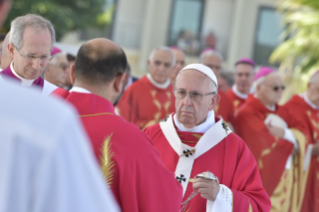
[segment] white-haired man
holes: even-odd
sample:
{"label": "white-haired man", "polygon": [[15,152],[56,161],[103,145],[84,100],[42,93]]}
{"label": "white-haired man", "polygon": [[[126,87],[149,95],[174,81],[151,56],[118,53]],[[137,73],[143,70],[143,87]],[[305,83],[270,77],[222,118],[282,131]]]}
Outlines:
{"label": "white-haired man", "polygon": [[69,65],[66,54],[59,49],[60,48],[54,47],[51,56],[55,57],[50,61],[48,66],[45,72],[45,80],[59,87],[63,87],[65,84],[67,80],[69,72]]}
{"label": "white-haired man", "polygon": [[311,160],[309,168],[309,171],[304,199],[301,211],[308,211],[319,212],[319,180],[317,174],[319,171],[319,158],[318,160],[319,152],[319,70],[310,78],[307,89],[306,93],[294,95],[290,101],[286,103],[283,107],[296,117],[300,117],[307,127],[309,131],[309,147],[306,149],[311,152],[311,157],[307,160]]}
{"label": "white-haired man", "polygon": [[[170,81],[169,77],[175,64],[175,57],[172,51],[169,47],[158,47],[152,51],[148,60],[148,65],[149,73],[133,84],[125,91],[118,105],[118,112],[127,120],[133,123],[142,129],[153,124],[157,123],[174,111],[174,103],[173,86]],[[122,114],[129,114],[128,118]]]}
{"label": "white-haired man", "polygon": [[[222,64],[223,59],[220,53],[217,51],[213,49],[205,49],[200,56],[200,62],[211,69],[214,73],[216,75],[217,79],[221,78]],[[219,89],[218,88],[218,93],[220,97],[220,101],[214,108],[214,110],[217,116],[221,116],[228,124],[230,124],[232,129],[233,129],[234,121],[234,113],[231,101],[225,93]]]}
{"label": "white-haired man", "polygon": [[[159,123],[148,128],[145,131],[149,136],[160,154],[162,160],[167,168],[175,173],[176,179],[180,182],[183,187],[183,211],[195,212],[242,211],[269,211],[270,207],[270,201],[261,183],[257,165],[250,151],[242,139],[232,132],[223,121],[222,119],[214,116],[213,107],[219,102],[219,96],[217,93],[217,79],[211,69],[201,64],[191,64],[182,69],[177,77],[174,93],[176,99],[175,103],[176,113],[171,114],[168,118]],[[200,195],[195,196],[198,191]]]}
{"label": "white-haired man", "polygon": [[30,87],[33,86],[39,88],[42,92],[42,94],[47,95],[54,91],[57,87],[43,79],[41,76],[52,58],[51,53],[55,39],[55,32],[52,24],[47,20],[38,15],[30,14],[18,17],[12,21],[11,26],[8,49],[13,61],[10,66],[1,72],[2,79],[7,77],[19,81],[22,86]]}
{"label": "white-haired man", "polygon": [[304,165],[304,158],[306,146],[306,139],[308,135],[306,127],[298,117],[278,105],[277,105],[282,95],[284,87],[281,77],[275,70],[263,66],[255,76],[255,91],[254,96],[250,95],[243,106],[241,107],[236,115],[236,132],[246,143],[250,149],[258,163],[261,178],[263,186],[271,199],[273,211],[287,211],[291,209],[298,211],[301,205],[305,186],[307,172],[303,171],[307,169],[307,164]]}

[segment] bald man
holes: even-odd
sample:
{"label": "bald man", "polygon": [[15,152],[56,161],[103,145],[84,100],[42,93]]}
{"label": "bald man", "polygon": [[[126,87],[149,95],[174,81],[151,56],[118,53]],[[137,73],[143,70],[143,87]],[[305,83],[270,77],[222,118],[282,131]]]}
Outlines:
{"label": "bald man", "polygon": [[[220,96],[220,101],[214,108],[214,110],[217,116],[221,116],[229,125],[232,129],[235,123],[234,116],[234,110],[231,102],[227,95],[220,89],[218,89],[218,93]],[[200,62],[208,67],[213,71],[216,76],[218,81],[221,77],[222,65],[223,60],[221,54],[217,51],[213,49],[206,49],[208,50],[204,50],[200,56]]]}
{"label": "bald man", "polygon": [[[171,113],[174,112],[174,103],[173,86],[170,81],[169,77],[175,65],[175,56],[170,48],[164,46],[162,47],[158,47],[152,51],[147,62],[148,64],[149,73],[134,83],[124,92],[123,97],[120,101],[117,107],[120,115],[128,121],[133,123],[141,129],[143,129],[160,121],[166,117]],[[129,116],[125,116],[124,114],[129,114]]]}
{"label": "bald man", "polygon": [[285,109],[295,116],[297,117],[301,117],[301,119],[307,127],[309,131],[309,141],[308,151],[310,154],[308,158],[309,169],[309,173],[305,195],[301,211],[308,211],[319,212],[319,180],[317,177],[317,173],[319,173],[319,70],[310,78],[306,92],[298,95],[294,95],[291,100],[286,103],[283,107]]}
{"label": "bald man", "polygon": [[175,66],[174,67],[171,73],[170,78],[172,85],[175,85],[175,81],[177,76],[179,72],[185,65],[185,55],[183,51],[180,48],[176,47],[170,47],[175,56],[176,60]]}
{"label": "bald man", "polygon": [[300,118],[293,113],[278,105],[278,103],[285,87],[279,73],[268,67],[262,67],[254,77],[255,89],[255,94],[249,96],[244,105],[241,107],[236,115],[236,132],[246,143],[257,161],[263,186],[271,199],[272,205],[272,211],[278,211],[287,212],[290,208],[294,211],[299,211],[304,193],[305,184],[307,177],[307,166],[304,164],[307,133],[306,127],[302,122]]}
{"label": "bald man", "polygon": [[2,48],[1,61],[0,68],[3,70],[7,68],[11,63],[13,61],[13,57],[10,54],[8,48],[9,39],[10,35],[10,32],[8,32],[4,40],[2,46],[3,44]]}
{"label": "bald man", "polygon": [[75,64],[71,69],[71,78],[74,85],[70,92],[64,90],[66,100],[75,106],[82,120],[84,126],[91,140],[91,143],[97,159],[101,164],[104,173],[123,212],[130,212],[149,211],[160,212],[164,211],[175,212],[179,211],[182,198],[182,189],[172,173],[165,168],[160,158],[158,153],[147,136],[132,124],[125,121],[122,117],[115,115],[114,109],[114,105],[121,95],[124,89],[125,70],[127,66],[126,56],[122,49],[114,43],[106,39],[93,39],[82,45],[78,53]]}

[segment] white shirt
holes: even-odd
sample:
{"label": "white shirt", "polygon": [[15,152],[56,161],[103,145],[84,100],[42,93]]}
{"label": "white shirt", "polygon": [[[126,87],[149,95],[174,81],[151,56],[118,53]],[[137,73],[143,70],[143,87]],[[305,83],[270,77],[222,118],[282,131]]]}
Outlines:
{"label": "white shirt", "polygon": [[119,211],[107,186],[96,161],[84,129],[72,108],[65,103],[53,98],[44,97],[31,89],[25,89],[7,82],[0,81],[0,197],[0,211],[7,212],[79,212],[112,212]]}
{"label": "white shirt", "polygon": [[[46,96],[50,94],[56,89],[58,88],[58,87],[49,82],[45,80],[44,79],[44,84],[42,92],[42,94]],[[21,80],[21,85],[27,87],[33,86],[32,85],[35,80],[31,80],[25,79],[18,75],[14,69],[13,65],[13,61],[10,66],[12,72],[17,78]]]}
{"label": "white shirt", "polygon": [[[237,88],[236,84],[235,83],[232,87],[232,90],[236,96],[242,99],[247,99],[248,98],[248,94],[244,94],[240,92],[239,91]],[[250,94],[252,94],[253,93],[253,89],[251,88],[250,90]]]}

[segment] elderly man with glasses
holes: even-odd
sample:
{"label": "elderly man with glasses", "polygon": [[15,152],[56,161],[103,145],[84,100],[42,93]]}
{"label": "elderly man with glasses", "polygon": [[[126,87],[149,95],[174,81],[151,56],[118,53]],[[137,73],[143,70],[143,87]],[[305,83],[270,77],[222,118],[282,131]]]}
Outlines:
{"label": "elderly man with glasses", "polygon": [[254,77],[254,95],[250,95],[243,106],[239,110],[236,116],[236,132],[247,144],[254,156],[258,164],[261,178],[264,187],[272,202],[272,211],[288,211],[292,209],[299,211],[302,202],[307,174],[307,166],[304,162],[306,151],[306,139],[308,135],[307,130],[301,119],[289,111],[278,105],[278,103],[285,87],[279,73],[268,67],[262,67]]}
{"label": "elderly man with glasses", "polygon": [[157,149],[166,168],[175,173],[175,177],[181,184],[183,188],[183,196],[182,211],[196,212],[239,211],[270,211],[270,203],[269,198],[262,186],[256,161],[248,148],[242,139],[232,132],[221,118],[215,116],[213,109],[218,102],[220,97],[217,93],[218,82],[216,77],[209,67],[201,64],[191,64],[182,69],[177,76],[174,90],[174,94],[176,98],[175,105],[176,113],[172,114],[161,122],[146,129],[145,131],[149,136]]}
{"label": "elderly man with glasses", "polygon": [[33,86],[39,88],[42,92],[42,94],[47,95],[54,91],[57,87],[42,78],[40,78],[53,56],[50,55],[55,41],[55,32],[52,24],[47,20],[38,15],[30,14],[29,15],[21,16],[12,21],[11,26],[8,49],[13,61],[10,66],[1,72],[2,79],[9,78],[20,81],[21,85],[27,87]]}

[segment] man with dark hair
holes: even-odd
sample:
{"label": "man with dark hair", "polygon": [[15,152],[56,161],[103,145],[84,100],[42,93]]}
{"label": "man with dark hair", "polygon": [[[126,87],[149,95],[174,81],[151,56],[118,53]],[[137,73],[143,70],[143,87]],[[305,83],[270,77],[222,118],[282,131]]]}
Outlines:
{"label": "man with dark hair", "polygon": [[129,123],[119,116],[115,115],[114,106],[123,91],[124,87],[125,70],[127,66],[126,56],[122,49],[108,39],[93,39],[82,45],[78,53],[75,65],[71,67],[71,78],[74,85],[70,92],[64,90],[63,94],[67,101],[73,104],[77,109],[88,134],[97,160],[101,163],[104,174],[123,212],[130,211],[130,212],[147,211],[158,212],[162,211],[175,212],[179,211],[182,197],[182,189],[172,173],[165,168],[157,152],[148,137],[135,126]]}

